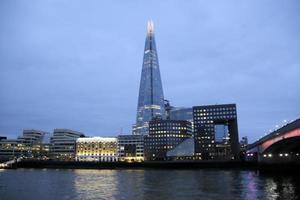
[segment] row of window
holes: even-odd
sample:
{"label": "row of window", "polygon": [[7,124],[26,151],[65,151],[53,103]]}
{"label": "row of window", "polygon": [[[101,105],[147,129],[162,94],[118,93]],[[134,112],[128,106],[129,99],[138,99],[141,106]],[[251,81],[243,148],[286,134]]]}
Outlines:
{"label": "row of window", "polygon": [[117,154],[94,154],[84,153],[80,153],[79,157],[80,156],[114,156]]}
{"label": "row of window", "polygon": [[236,110],[236,108],[234,107],[220,107],[218,108],[213,108],[199,109],[195,109],[194,112],[202,112],[217,111],[225,111]]}
{"label": "row of window", "polygon": [[154,146],[150,146],[149,149],[153,149],[157,150],[164,149],[171,149],[175,146],[158,146],[160,147]]}
{"label": "row of window", "polygon": [[204,116],[219,115],[225,115],[232,114],[236,114],[236,112],[234,111],[230,111],[226,112],[215,112],[201,113],[194,113],[194,116]]}
{"label": "row of window", "polygon": [[186,134],[182,135],[172,134],[165,134],[161,135],[155,134],[156,135],[151,135],[147,138],[167,138],[174,137],[179,138],[177,137],[181,138],[186,137],[188,136]]}
{"label": "row of window", "polygon": [[155,127],[153,126],[157,127],[161,127],[160,126],[164,127],[168,126],[169,128],[170,126],[174,127],[172,126],[179,127],[183,125],[179,123],[175,123],[169,122],[167,123],[150,123],[150,127]]}

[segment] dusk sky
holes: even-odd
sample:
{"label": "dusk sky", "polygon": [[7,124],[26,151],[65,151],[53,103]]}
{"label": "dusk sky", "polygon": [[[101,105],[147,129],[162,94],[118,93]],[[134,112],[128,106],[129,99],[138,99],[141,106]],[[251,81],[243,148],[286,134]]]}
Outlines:
{"label": "dusk sky", "polygon": [[48,1],[32,0],[26,1],[2,0],[0,6],[0,135],[16,138],[24,129],[31,128],[43,130],[52,133],[54,128],[67,128],[83,132],[90,136],[111,136],[119,134],[131,134],[131,126],[135,123],[138,93],[147,23],[148,18],[154,21],[156,41],[165,98],[170,100],[173,106],[187,107],[210,104],[237,103],[240,138],[247,135],[251,143],[285,120],[300,118],[300,0],[212,1],[63,1]]}

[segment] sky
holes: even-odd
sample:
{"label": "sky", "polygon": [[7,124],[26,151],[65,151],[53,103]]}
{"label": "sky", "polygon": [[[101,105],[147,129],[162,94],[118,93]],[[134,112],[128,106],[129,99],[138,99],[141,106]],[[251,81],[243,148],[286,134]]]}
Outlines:
{"label": "sky", "polygon": [[275,0],[183,1],[142,1],[138,0],[126,1],[29,0],[2,0],[0,4],[0,135],[14,138],[22,134],[23,129],[34,128],[52,133],[54,128],[67,128],[83,132],[90,136],[113,136],[119,134],[131,134],[131,126],[135,123],[138,93],[147,22],[150,18],[154,21],[157,49],[165,98],[169,100],[173,106],[188,107],[200,105],[231,103],[237,103],[239,132],[240,138],[247,135],[251,143],[279,125],[283,124],[283,120],[293,120],[300,117],[300,2],[296,0]]}

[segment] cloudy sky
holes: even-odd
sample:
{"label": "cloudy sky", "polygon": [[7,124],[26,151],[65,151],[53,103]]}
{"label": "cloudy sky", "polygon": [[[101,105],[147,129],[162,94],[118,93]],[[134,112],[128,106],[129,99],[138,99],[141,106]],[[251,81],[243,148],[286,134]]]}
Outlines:
{"label": "cloudy sky", "polygon": [[34,128],[51,132],[55,128],[67,128],[81,131],[89,135],[116,135],[121,132],[131,134],[131,126],[135,121],[138,92],[147,20],[152,18],[155,24],[156,39],[165,98],[169,99],[174,106],[190,106],[208,104],[237,103],[240,137],[247,135],[252,142],[284,120],[291,120],[300,117],[300,2],[296,0],[201,1],[73,1],[52,0],[48,1],[31,0],[27,1],[3,0],[0,4],[0,134],[13,138],[21,134],[23,128]]}

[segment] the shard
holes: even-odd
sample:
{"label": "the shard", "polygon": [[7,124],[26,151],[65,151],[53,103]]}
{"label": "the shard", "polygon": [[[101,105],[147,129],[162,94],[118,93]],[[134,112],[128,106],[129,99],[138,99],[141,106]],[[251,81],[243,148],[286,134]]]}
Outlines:
{"label": "the shard", "polygon": [[154,118],[165,119],[165,115],[164,98],[161,78],[160,74],[159,65],[156,47],[154,33],[154,26],[152,21],[150,20],[147,25],[147,35],[145,43],[143,62],[142,69],[140,84],[138,102],[136,123],[133,128],[133,134],[144,135],[148,134],[148,122]]}

